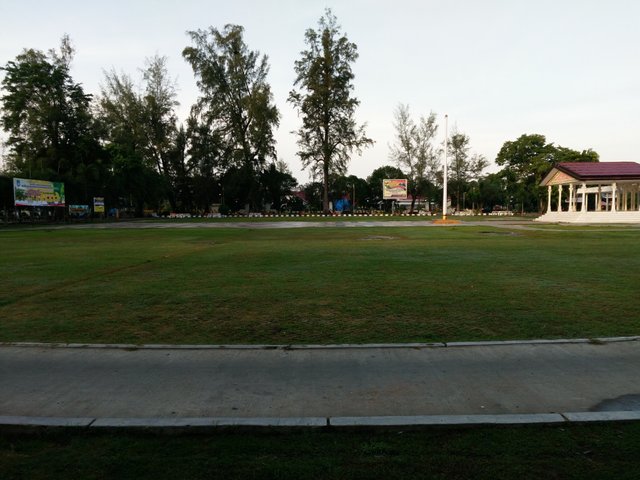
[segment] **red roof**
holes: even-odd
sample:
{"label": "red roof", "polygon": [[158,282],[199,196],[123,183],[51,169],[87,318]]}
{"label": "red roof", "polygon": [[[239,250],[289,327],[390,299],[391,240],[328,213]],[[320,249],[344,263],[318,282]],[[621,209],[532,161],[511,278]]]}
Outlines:
{"label": "red roof", "polygon": [[631,179],[636,178],[640,179],[640,164],[635,162],[564,162],[556,164],[555,168],[579,180],[617,179]]}
{"label": "red roof", "polygon": [[298,190],[300,191],[293,191],[292,194],[293,196],[298,198],[305,202],[307,201],[305,192],[302,190]]}

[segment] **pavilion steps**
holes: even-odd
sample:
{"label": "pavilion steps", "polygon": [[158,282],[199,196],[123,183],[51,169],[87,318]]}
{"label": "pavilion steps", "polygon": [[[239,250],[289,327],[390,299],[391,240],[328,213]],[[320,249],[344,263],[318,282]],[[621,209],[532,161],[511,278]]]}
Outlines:
{"label": "pavilion steps", "polygon": [[593,211],[587,212],[564,212],[551,211],[535,219],[535,221],[553,223],[567,223],[604,224],[627,223],[640,223],[640,211],[629,211],[615,212],[605,211],[597,212]]}

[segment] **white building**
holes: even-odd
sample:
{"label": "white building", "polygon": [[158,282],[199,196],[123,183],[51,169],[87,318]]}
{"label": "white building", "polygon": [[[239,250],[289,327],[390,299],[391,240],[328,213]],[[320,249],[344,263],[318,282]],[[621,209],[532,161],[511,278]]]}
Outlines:
{"label": "white building", "polygon": [[541,182],[541,186],[547,186],[547,212],[535,220],[543,222],[592,223],[640,223],[640,164],[633,162],[573,162],[571,163],[558,163]]}

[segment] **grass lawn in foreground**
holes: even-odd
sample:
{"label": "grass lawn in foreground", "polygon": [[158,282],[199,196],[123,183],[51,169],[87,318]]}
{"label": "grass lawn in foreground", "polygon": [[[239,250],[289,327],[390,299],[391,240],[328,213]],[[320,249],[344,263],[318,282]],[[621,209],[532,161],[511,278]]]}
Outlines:
{"label": "grass lawn in foreground", "polygon": [[584,229],[512,230],[488,226],[473,227],[242,229],[213,228],[12,230],[0,232],[0,341],[22,341],[227,344],[234,343],[322,343],[415,342],[492,339],[513,339],[634,335],[640,333],[638,282],[640,275],[640,232],[636,229]]}
{"label": "grass lawn in foreground", "polygon": [[430,429],[421,431],[351,432],[310,431],[291,433],[229,433],[170,437],[139,434],[118,434],[60,433],[35,436],[0,435],[0,476],[3,480],[65,478],[100,479],[194,479],[209,478],[232,479],[270,478],[289,479],[437,478],[448,479],[638,479],[637,459],[640,452],[640,423],[627,424]]}

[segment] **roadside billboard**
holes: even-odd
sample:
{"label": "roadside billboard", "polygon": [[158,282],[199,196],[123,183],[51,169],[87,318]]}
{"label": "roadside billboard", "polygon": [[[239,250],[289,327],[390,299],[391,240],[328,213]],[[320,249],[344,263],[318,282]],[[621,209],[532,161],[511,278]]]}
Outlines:
{"label": "roadside billboard", "polygon": [[93,207],[94,213],[103,213],[105,212],[105,208],[104,197],[94,197],[93,199],[94,209]]}
{"label": "roadside billboard", "polygon": [[14,200],[15,206],[53,207],[65,207],[65,198],[64,183],[39,180],[14,178],[13,180],[14,196]]}
{"label": "roadside billboard", "polygon": [[69,205],[69,214],[71,217],[80,218],[84,218],[89,216],[90,214],[90,209],[89,205]]}
{"label": "roadside billboard", "polygon": [[383,199],[388,200],[402,200],[407,199],[407,185],[408,183],[406,179],[383,179]]}

